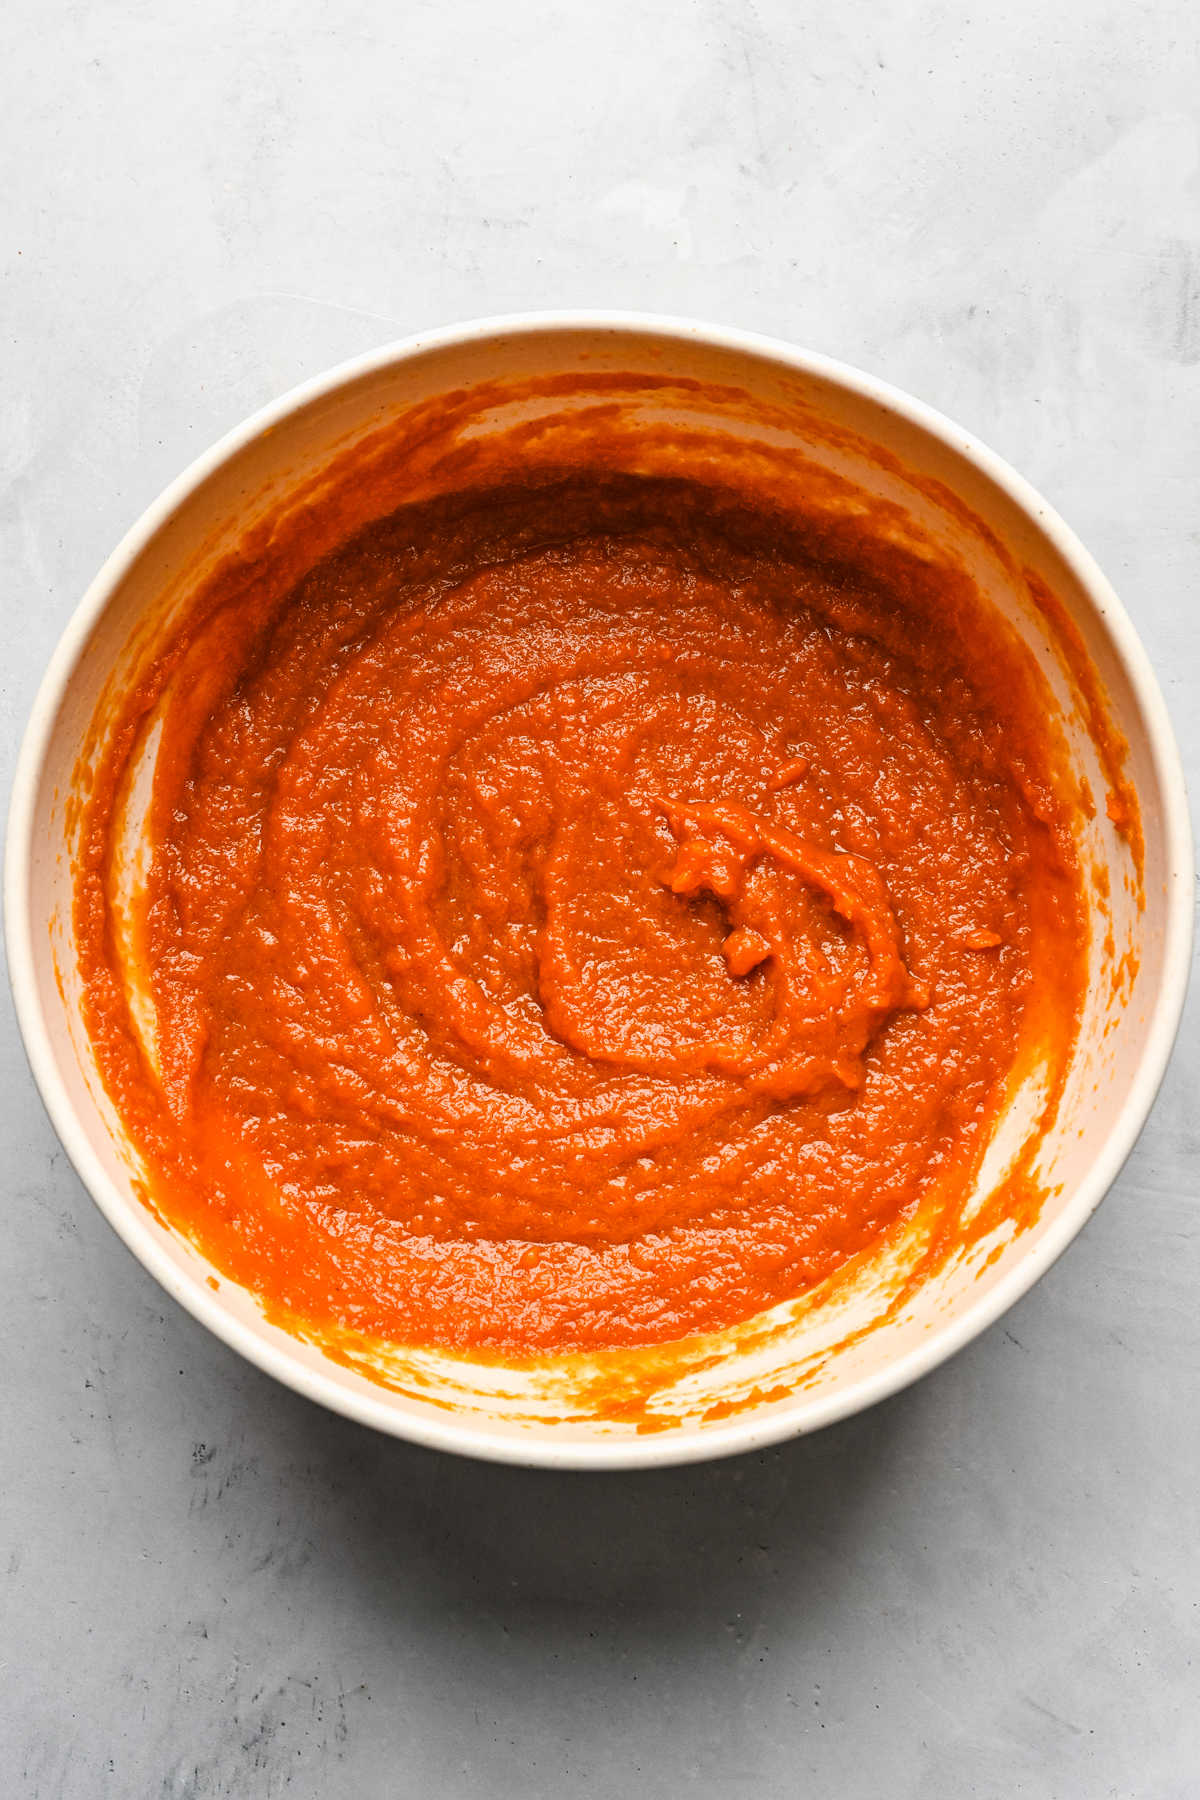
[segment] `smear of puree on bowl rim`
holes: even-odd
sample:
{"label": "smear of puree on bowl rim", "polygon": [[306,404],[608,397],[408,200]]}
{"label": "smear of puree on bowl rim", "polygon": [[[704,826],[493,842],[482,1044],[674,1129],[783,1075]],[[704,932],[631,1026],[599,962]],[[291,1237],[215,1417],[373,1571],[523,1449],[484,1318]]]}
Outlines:
{"label": "smear of puree on bowl rim", "polygon": [[[732,1324],[815,1287],[936,1198],[951,1235],[1020,1057],[1043,1058],[1053,1108],[1080,1014],[1087,930],[1061,754],[1034,662],[960,569],[919,553],[868,506],[806,508],[793,457],[787,485],[764,456],[741,485],[681,460],[677,473],[624,471],[582,427],[539,461],[514,447],[465,461],[455,490],[336,523],[354,472],[285,530],[205,578],[110,708],[83,807],[74,910],[89,1027],[106,1085],[142,1157],[151,1204],[278,1318],[318,1335],[345,1329],[391,1342],[525,1353],[655,1344]],[[117,894],[122,810],[153,730],[160,734],[143,836],[150,864],[132,924]]]}

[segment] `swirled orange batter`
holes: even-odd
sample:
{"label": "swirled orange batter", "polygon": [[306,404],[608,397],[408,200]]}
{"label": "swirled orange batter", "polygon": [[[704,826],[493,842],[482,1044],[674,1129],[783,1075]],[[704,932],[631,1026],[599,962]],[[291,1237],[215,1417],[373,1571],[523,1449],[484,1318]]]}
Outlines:
{"label": "swirled orange batter", "polygon": [[[825,1278],[937,1190],[950,1206],[968,1187],[1018,1050],[1036,984],[1069,1043],[1080,993],[1083,921],[1073,855],[1035,707],[984,628],[901,551],[861,563],[793,522],[693,482],[580,472],[409,506],[364,530],[284,590],[213,605],[185,627],[133,697],[90,804],[76,913],[92,1028],[109,1086],[145,1155],[157,1205],[279,1314],[410,1342],[523,1350],[651,1343],[740,1320]],[[156,1018],[157,1067],[134,1030],[112,930],[112,840],[125,774],[150,716],[161,724],[139,959]]]}

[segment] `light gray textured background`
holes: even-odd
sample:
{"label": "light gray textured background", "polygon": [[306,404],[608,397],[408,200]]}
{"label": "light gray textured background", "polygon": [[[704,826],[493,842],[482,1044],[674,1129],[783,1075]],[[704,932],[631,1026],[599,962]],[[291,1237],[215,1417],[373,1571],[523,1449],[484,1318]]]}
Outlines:
{"label": "light gray textured background", "polygon": [[[65,1164],[35,1096],[5,998],[0,1035],[4,1221],[0,1242],[0,1792],[26,1800],[236,1796],[831,1796],[833,1800],[1194,1799],[1200,1787],[1200,1010],[1194,1001],[1157,1111],[1108,1202],[1062,1263],[998,1328],[916,1389],[820,1437],[722,1466],[633,1477],[552,1476],[475,1466],[386,1442],[320,1412],[242,1365],[167,1302],[112,1237]],[[1191,771],[1200,756],[1200,22],[1192,4],[1028,0],[978,9],[928,0],[721,0],[720,4],[218,0],[7,0],[0,53],[0,746],[6,770],[53,639],[121,531],[193,455],[259,403],[336,360],[420,326],[524,306],[612,304],[684,312],[771,331],[885,374],[976,429],[1058,503],[1115,580],[1159,668]]]}

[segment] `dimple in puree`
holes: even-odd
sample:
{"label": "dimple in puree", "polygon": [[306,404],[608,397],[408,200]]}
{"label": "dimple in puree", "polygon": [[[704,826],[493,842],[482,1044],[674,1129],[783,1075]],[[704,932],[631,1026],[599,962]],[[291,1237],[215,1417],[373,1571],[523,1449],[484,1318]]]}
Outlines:
{"label": "dimple in puree", "polygon": [[[135,694],[89,805],[75,908],[90,1025],[106,1082],[145,1158],[155,1205],[278,1316],[407,1343],[533,1351],[656,1343],[741,1320],[819,1283],[938,1193],[950,1209],[970,1189],[1039,981],[1056,983],[1060,1050],[1075,1030],[1084,921],[1070,834],[1050,770],[1054,752],[1004,659],[946,628],[904,553],[861,565],[791,523],[688,481],[576,472],[406,507],[362,531],[279,595],[215,606],[185,629]],[[139,960],[156,1021],[153,1055],[135,1031],[113,929],[114,846],[122,787],[147,718],[161,723]]]}

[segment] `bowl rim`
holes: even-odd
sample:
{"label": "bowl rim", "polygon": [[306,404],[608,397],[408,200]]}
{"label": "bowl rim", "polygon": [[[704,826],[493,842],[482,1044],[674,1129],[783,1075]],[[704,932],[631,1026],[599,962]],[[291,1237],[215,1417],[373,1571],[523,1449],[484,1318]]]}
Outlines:
{"label": "bowl rim", "polygon": [[[1025,479],[968,431],[892,384],[830,357],[767,335],[683,317],[628,310],[558,309],[481,317],[409,335],[351,358],[293,387],[229,431],[177,476],[131,526],[88,587],[62,631],[36,693],[15,766],[7,824],[4,881],[5,942],[17,1020],[35,1081],[54,1129],[84,1186],[117,1235],[158,1284],[222,1342],[287,1387],[345,1417],[425,1447],[516,1465],[564,1469],[617,1470],[698,1462],[758,1450],[846,1418],[893,1394],[938,1366],[993,1324],[1045,1274],[1105,1197],[1142,1129],[1163,1078],[1182,1014],[1190,967],[1193,885],[1191,823],[1180,755],[1158,681],[1126,610],[1093,558],[1063,519]],[[612,1437],[520,1436],[479,1426],[464,1417],[408,1414],[387,1397],[345,1387],[233,1316],[206,1282],[186,1276],[152,1232],[148,1213],[121,1195],[88,1142],[57,1066],[34,972],[34,923],[30,901],[36,799],[59,707],[89,638],[116,587],[174,511],[234,454],[300,409],[350,383],[432,351],[458,348],[488,340],[581,331],[702,344],[772,362],[839,387],[929,434],[988,478],[1033,521],[1071,570],[1105,624],[1146,722],[1149,755],[1162,793],[1167,863],[1162,976],[1151,1005],[1145,1049],[1109,1136],[1061,1213],[997,1284],[915,1348],[828,1397],[796,1396],[757,1420],[752,1412],[718,1426],[683,1425],[668,1432]]]}

